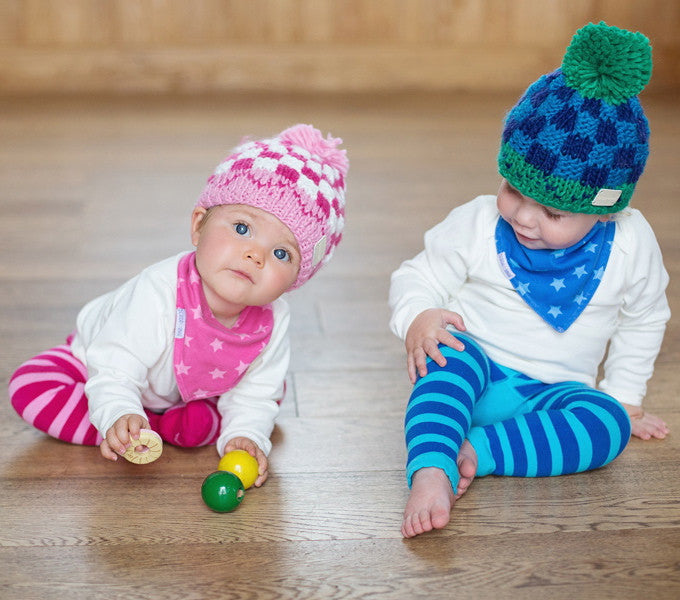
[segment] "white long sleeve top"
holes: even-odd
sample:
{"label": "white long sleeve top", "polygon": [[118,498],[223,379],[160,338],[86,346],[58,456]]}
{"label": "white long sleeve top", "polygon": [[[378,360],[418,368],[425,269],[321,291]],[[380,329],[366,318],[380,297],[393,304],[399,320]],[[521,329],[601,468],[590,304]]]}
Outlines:
{"label": "white long sleeve top", "polygon": [[[145,415],[144,408],[160,413],[182,401],[176,382],[173,361],[173,353],[175,329],[178,262],[185,253],[181,253],[149,267],[116,289],[89,302],[78,314],[75,338],[72,342],[72,352],[87,367],[88,379],[85,386],[91,422],[103,436],[118,418],[126,414]],[[222,418],[222,428],[216,446],[221,455],[228,440],[242,435],[254,441],[267,455],[271,449],[270,437],[279,409],[277,401],[281,399],[290,356],[288,330],[290,314],[287,302],[280,298],[272,303],[274,324],[270,339],[264,350],[251,364],[241,380],[231,389],[220,396],[217,406]]]}
{"label": "white long sleeve top", "polygon": [[[558,333],[526,304],[503,273],[498,262],[494,234],[499,215],[494,195],[479,197],[451,211],[447,218],[426,233],[424,250],[412,259],[405,261],[392,275],[389,298],[392,314],[390,325],[393,332],[403,340],[416,315],[429,308],[442,308],[462,314],[469,335],[478,341],[492,360],[544,382],[577,381],[600,389],[624,403],[641,406],[670,314],[665,294],[668,278],[657,241],[649,224],[638,210],[630,209],[617,216],[615,236],[605,273],[590,303],[566,332]],[[610,343],[604,367],[604,378],[597,384],[598,368]]]}

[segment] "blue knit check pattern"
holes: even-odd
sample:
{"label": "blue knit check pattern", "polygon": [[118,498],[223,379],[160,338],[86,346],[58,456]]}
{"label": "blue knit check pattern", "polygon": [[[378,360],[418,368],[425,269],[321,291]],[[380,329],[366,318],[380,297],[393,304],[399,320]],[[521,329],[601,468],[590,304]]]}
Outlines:
{"label": "blue knit check pattern", "polygon": [[[559,69],[543,76],[530,86],[506,119],[499,159],[499,172],[525,194],[542,203],[572,212],[616,212],[627,204],[637,181],[644,169],[648,153],[649,127],[638,99],[634,97],[616,106],[596,98],[586,98],[566,84],[562,73]],[[592,200],[601,188],[622,190],[622,195],[614,208],[600,209],[591,207]]]}

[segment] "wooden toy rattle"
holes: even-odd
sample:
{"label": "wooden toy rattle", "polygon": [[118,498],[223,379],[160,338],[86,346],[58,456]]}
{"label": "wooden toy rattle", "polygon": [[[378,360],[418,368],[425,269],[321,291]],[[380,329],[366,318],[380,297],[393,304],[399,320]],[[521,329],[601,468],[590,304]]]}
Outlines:
{"label": "wooden toy rattle", "polygon": [[[137,464],[146,464],[154,461],[160,457],[162,453],[162,439],[157,433],[149,429],[140,429],[139,440],[131,440],[131,444],[123,455],[128,461]],[[140,447],[144,448],[140,451],[136,450]]]}
{"label": "wooden toy rattle", "polygon": [[201,492],[203,500],[208,507],[217,512],[230,512],[236,509],[244,498],[245,490],[252,486],[258,477],[258,461],[244,450],[233,450],[224,455],[219,462],[217,470],[206,477],[202,485]]}
{"label": "wooden toy rattle", "polygon": [[258,477],[258,472],[259,466],[257,460],[244,450],[234,450],[225,454],[218,463],[218,471],[226,471],[234,473],[242,482],[244,489],[248,489],[254,484]]}

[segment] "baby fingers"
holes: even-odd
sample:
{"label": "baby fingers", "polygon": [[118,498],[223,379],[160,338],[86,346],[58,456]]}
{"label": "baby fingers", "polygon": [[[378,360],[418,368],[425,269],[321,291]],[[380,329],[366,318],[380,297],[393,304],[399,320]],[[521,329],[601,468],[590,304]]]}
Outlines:
{"label": "baby fingers", "polygon": [[444,330],[439,337],[439,341],[447,346],[459,351],[463,351],[465,348],[465,344],[457,338],[448,331]]}

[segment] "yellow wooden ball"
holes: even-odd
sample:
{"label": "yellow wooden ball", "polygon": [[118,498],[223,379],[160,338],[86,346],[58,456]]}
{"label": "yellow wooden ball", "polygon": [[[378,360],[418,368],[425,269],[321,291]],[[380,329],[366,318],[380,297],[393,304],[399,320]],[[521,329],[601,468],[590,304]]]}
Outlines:
{"label": "yellow wooden ball", "polygon": [[234,450],[225,454],[218,463],[218,470],[231,472],[237,476],[242,482],[244,489],[250,488],[255,482],[258,476],[258,464],[257,460],[244,450]]}

